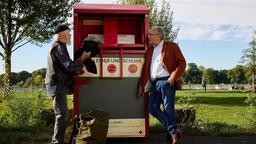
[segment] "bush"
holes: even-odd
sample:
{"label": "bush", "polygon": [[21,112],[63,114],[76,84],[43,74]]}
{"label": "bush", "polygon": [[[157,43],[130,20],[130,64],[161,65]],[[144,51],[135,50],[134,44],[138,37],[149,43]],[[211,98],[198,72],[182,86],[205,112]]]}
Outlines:
{"label": "bush", "polygon": [[180,97],[177,102],[178,106],[175,107],[176,116],[176,120],[182,127],[187,126],[193,125],[193,122],[194,124],[196,118],[195,113],[196,115],[196,109],[198,109],[198,106],[196,107],[192,105],[196,100],[195,95],[196,95],[195,93],[191,93],[190,95]]}
{"label": "bush", "polygon": [[45,96],[40,92],[32,92],[25,96],[18,96],[14,95],[9,99],[4,100],[0,105],[0,110],[1,108],[0,115],[0,124],[3,125],[11,127],[17,129],[21,129],[26,128],[26,129],[32,126],[39,125],[43,123],[40,119],[40,114],[43,109],[45,106],[44,102],[45,98]]}
{"label": "bush", "polygon": [[248,93],[247,95],[247,99],[246,97],[245,103],[248,104],[247,114],[246,112],[245,117],[246,126],[249,128],[256,128],[256,94],[251,92],[252,93]]}

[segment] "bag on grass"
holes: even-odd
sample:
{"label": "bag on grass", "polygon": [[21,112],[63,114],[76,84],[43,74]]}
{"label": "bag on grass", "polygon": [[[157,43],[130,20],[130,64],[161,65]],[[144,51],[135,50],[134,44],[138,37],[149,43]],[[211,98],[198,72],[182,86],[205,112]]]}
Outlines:
{"label": "bag on grass", "polygon": [[109,114],[106,112],[100,110],[94,109],[92,109],[86,112],[83,112],[77,115],[74,121],[74,125],[73,130],[71,137],[70,143],[81,144],[105,144],[108,129],[109,119]]}

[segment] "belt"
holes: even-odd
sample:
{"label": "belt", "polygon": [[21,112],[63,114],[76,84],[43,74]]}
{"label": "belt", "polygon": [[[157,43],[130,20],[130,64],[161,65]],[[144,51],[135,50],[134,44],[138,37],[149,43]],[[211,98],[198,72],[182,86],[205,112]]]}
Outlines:
{"label": "belt", "polygon": [[157,78],[154,80],[151,81],[154,82],[161,80],[166,80],[170,77],[168,76],[165,77]]}

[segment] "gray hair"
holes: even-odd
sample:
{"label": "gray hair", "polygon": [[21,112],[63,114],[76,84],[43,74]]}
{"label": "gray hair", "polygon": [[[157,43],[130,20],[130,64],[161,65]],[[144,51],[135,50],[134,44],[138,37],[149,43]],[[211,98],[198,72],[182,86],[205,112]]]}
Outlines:
{"label": "gray hair", "polygon": [[59,40],[59,34],[54,34],[53,37],[54,40],[57,41]]}
{"label": "gray hair", "polygon": [[165,36],[165,33],[163,28],[159,26],[156,26],[150,29],[155,30],[159,33],[159,35],[161,40],[164,40]]}
{"label": "gray hair", "polygon": [[98,42],[97,38],[94,36],[91,35],[87,37],[82,41],[93,41]]}

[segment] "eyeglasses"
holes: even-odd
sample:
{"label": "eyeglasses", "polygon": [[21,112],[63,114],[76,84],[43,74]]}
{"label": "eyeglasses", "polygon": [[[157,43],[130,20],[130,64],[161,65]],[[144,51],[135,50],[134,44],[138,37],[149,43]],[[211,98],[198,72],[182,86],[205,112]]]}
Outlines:
{"label": "eyeglasses", "polygon": [[158,33],[148,33],[148,36],[159,35]]}

